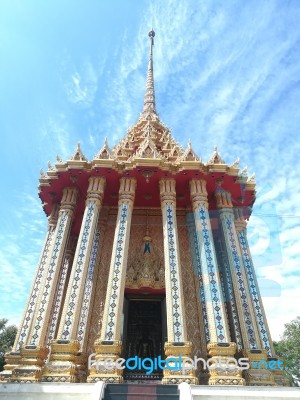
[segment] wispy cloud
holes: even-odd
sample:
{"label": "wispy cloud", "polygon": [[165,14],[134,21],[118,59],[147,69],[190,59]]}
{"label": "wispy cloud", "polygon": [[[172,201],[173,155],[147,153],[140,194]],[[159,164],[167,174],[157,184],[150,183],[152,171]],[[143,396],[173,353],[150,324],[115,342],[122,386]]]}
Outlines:
{"label": "wispy cloud", "polygon": [[[22,192],[11,196],[13,202],[17,199],[19,206],[10,216],[8,221],[3,222],[7,224],[8,232],[14,231],[14,234],[4,235],[0,234],[0,268],[1,272],[0,289],[1,296],[0,307],[0,314],[2,317],[9,318],[9,322],[17,324],[20,322],[29,293],[33,278],[35,274],[40,251],[43,243],[43,235],[45,235],[47,224],[38,198],[26,192]],[[9,226],[12,224],[13,228]]]}
{"label": "wispy cloud", "polygon": [[47,154],[48,158],[51,154],[58,154],[64,158],[68,158],[72,151],[70,136],[71,129],[65,115],[61,112],[60,114],[50,117],[41,129],[43,139],[42,141],[43,153],[45,153],[45,149],[47,149]]}
{"label": "wispy cloud", "polygon": [[72,103],[79,105],[85,108],[90,107],[93,103],[97,91],[98,85],[98,77],[95,68],[91,62],[86,61],[81,68],[81,71],[74,71],[71,75],[69,79],[64,85],[65,90],[68,98]]}

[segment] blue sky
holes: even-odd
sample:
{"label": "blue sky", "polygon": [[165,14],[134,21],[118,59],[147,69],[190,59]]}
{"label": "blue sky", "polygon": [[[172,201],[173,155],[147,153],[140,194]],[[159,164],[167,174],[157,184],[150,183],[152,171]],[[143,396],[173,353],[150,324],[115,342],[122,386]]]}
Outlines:
{"label": "blue sky", "polygon": [[300,102],[300,1],[271,1],[219,1],[173,0],[133,1],[59,0],[28,1],[2,0],[0,18],[0,155],[2,160],[0,210],[0,317],[6,317],[13,323],[19,323],[34,275],[47,224],[37,193],[37,187],[40,168],[47,169],[48,160],[54,162],[57,154],[67,159],[80,141],[85,155],[91,159],[102,146],[106,135],[111,146],[125,135],[127,128],[135,122],[142,109],[148,49],[148,32],[152,26],[156,32],[154,62],[157,108],[163,122],[171,129],[176,140],[185,146],[190,137],[195,151],[206,162],[217,143],[221,155],[229,165],[239,157],[241,167],[248,166],[248,174],[256,173],[258,195],[249,227],[249,238],[273,338],[278,339],[284,324],[299,315],[300,289],[300,196],[298,185],[300,170],[299,158]]}

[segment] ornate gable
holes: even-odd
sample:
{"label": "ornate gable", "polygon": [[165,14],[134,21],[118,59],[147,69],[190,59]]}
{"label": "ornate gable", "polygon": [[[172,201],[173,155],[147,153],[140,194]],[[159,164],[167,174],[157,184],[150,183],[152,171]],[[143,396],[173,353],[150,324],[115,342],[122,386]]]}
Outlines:
{"label": "ornate gable", "polygon": [[103,146],[95,156],[94,159],[110,159],[112,158],[112,154],[110,149],[108,145],[107,138],[105,138],[105,142]]}

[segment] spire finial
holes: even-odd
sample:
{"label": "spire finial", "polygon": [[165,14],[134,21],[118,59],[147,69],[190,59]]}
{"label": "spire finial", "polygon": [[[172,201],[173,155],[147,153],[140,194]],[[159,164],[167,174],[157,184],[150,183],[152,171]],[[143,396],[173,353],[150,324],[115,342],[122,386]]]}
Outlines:
{"label": "spire finial", "polygon": [[147,77],[146,86],[146,90],[144,100],[144,106],[143,111],[154,112],[156,113],[155,106],[155,94],[154,89],[153,68],[153,50],[155,33],[152,29],[149,33],[150,42],[150,46],[149,59]]}

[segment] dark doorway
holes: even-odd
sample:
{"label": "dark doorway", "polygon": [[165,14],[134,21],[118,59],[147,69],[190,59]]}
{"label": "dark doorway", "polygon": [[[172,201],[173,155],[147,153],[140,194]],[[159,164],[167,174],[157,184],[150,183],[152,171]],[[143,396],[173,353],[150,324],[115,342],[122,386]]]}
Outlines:
{"label": "dark doorway", "polygon": [[[165,307],[164,296],[159,295],[150,297],[126,295],[124,314],[123,358],[127,359],[137,357],[141,359],[149,358],[154,361],[152,366],[150,361],[145,363],[145,367],[139,365],[134,370],[124,369],[124,380],[162,380],[162,371],[159,367],[155,365],[154,360],[160,356],[163,361],[165,352],[163,351],[166,333],[165,332]],[[133,360],[130,365],[135,365]]]}

